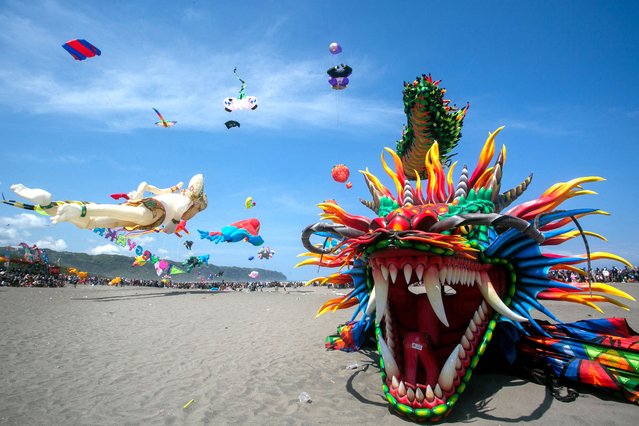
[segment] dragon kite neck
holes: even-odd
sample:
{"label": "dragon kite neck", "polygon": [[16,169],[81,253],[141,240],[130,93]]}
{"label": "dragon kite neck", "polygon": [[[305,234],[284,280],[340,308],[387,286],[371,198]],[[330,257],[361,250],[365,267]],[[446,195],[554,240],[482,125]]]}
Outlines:
{"label": "dragon kite neck", "polygon": [[[404,97],[409,124],[397,152],[386,148],[393,161],[391,167],[382,155],[382,166],[393,183],[389,188],[367,169],[362,173],[373,200],[360,200],[375,213],[372,218],[348,213],[333,200],[320,203],[322,221],[306,227],[301,236],[309,258],[297,264],[338,268],[338,273],[309,280],[355,286],[349,294],[326,302],[317,315],[356,306],[352,319],[327,340],[327,349],[359,350],[368,331],[374,334],[379,355],[383,394],[393,410],[412,419],[437,421],[449,414],[465,390],[498,325],[507,323],[523,336],[538,335],[542,341],[557,331],[534,319],[531,311],[538,311],[559,323],[559,319],[539,301],[546,300],[580,303],[600,310],[595,302],[607,302],[628,308],[610,295],[634,300],[631,296],[607,284],[556,280],[551,271],[564,270],[586,275],[577,265],[600,259],[616,260],[632,267],[624,258],[603,251],[570,256],[545,250],[579,236],[604,238],[596,233],[570,227],[578,218],[607,212],[591,208],[559,210],[564,200],[593,193],[582,185],[603,180],[593,175],[555,184],[533,200],[508,208],[530,186],[532,174],[516,187],[502,192],[501,184],[507,149],[495,150],[495,138],[502,128],[489,134],[474,170],[463,169],[454,182],[455,162],[446,169],[451,149],[456,145],[466,108],[459,110],[449,106],[436,82],[425,76],[405,88]],[[596,370],[596,378],[585,379],[624,394],[631,401],[639,400],[639,352],[634,349],[624,352],[627,362],[615,362],[597,370],[590,366],[571,370],[563,364],[567,358],[544,351],[544,362],[560,371],[576,371],[575,375],[592,376]],[[579,352],[574,339],[568,343],[555,344],[569,353]],[[622,345],[629,348],[639,347],[639,336],[629,336]],[[330,245],[310,242],[313,236],[340,241]],[[529,354],[542,352],[531,348]],[[621,350],[621,344],[610,350]]]}
{"label": "dragon kite neck", "polygon": [[410,179],[414,179],[418,176],[424,179],[426,175],[424,160],[427,152],[436,141],[439,146],[440,161],[445,164],[449,164],[452,152],[461,137],[461,129],[469,104],[460,109],[450,105],[450,101],[443,98],[447,90],[439,86],[440,80],[433,81],[431,74],[418,77],[411,83],[404,82],[403,100],[404,104],[404,111],[407,116],[407,124],[403,132],[402,139],[397,142],[396,150],[402,161],[403,168]]}

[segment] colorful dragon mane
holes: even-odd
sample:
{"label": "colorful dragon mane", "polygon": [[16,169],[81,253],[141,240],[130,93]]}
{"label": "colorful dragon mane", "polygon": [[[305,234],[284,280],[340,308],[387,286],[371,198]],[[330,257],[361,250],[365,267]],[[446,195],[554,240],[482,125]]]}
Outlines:
{"label": "colorful dragon mane", "polygon": [[[361,171],[373,200],[359,200],[377,215],[373,218],[348,213],[334,201],[320,203],[322,221],[307,227],[301,235],[307,258],[296,266],[311,265],[340,269],[337,273],[308,281],[355,286],[349,294],[325,302],[317,315],[355,306],[352,320],[338,328],[339,334],[328,338],[326,347],[350,351],[360,349],[367,331],[374,331],[378,354],[384,395],[395,411],[416,420],[437,421],[448,415],[467,386],[498,325],[505,321],[529,339],[528,352],[546,351],[571,331],[560,329],[561,321],[539,301],[546,300],[581,303],[601,311],[596,302],[609,302],[628,309],[611,295],[634,300],[631,296],[607,284],[592,282],[564,282],[552,278],[551,271],[566,270],[585,276],[585,272],[576,266],[598,259],[614,260],[632,266],[624,258],[605,252],[589,252],[574,256],[542,252],[541,247],[558,245],[578,236],[604,237],[581,229],[578,219],[588,215],[606,215],[604,211],[587,208],[568,210],[557,209],[569,198],[595,193],[581,186],[604,179],[592,175],[552,185],[537,199],[508,208],[530,185],[532,174],[516,187],[502,192],[501,181],[507,152],[503,146],[495,158],[495,138],[503,128],[489,134],[473,172],[464,167],[455,184],[453,178],[455,162],[445,171],[450,152],[459,138],[462,121],[467,109],[449,107],[441,88],[426,75],[405,86],[404,95],[409,124],[396,151],[386,148],[394,167],[388,165],[383,152],[380,160],[393,185],[390,189],[368,170]],[[631,402],[639,398],[639,339],[625,324],[602,324],[594,341],[580,345],[586,362],[599,358],[599,364],[578,364],[575,376],[587,376],[612,357],[608,365],[613,372],[604,371],[609,388],[623,393]],[[571,358],[558,356],[547,362],[552,367],[565,372]],[[311,236],[337,239],[340,243],[329,247],[311,243]],[[559,323],[554,326],[531,316],[534,309]],[[599,348],[604,333],[619,353]],[[598,347],[589,352],[587,345]],[[534,348],[541,341],[545,347]]]}

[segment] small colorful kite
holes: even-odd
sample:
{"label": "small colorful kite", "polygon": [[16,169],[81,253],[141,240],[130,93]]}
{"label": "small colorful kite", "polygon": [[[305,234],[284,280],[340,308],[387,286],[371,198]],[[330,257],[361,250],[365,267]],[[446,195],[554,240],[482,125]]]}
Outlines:
{"label": "small colorful kite", "polygon": [[330,77],[328,81],[331,85],[334,90],[342,90],[346,88],[349,82],[348,78],[352,73],[352,68],[347,65],[342,64],[337,66],[332,67],[327,70],[327,73]]}
{"label": "small colorful kite", "polygon": [[[257,107],[257,98],[253,96],[246,96],[245,91],[246,82],[239,77],[236,72],[237,68],[235,68],[233,72],[241,83],[241,88],[238,97],[236,98],[229,97],[224,99],[224,106],[226,111],[229,112],[236,110],[248,109],[255,110]],[[238,125],[239,128],[239,122]]]}
{"label": "small colorful kite", "polygon": [[350,175],[350,171],[348,167],[343,164],[337,164],[332,168],[331,173],[332,178],[337,182],[342,183],[346,182],[346,186],[348,189],[352,188],[352,183],[347,181]]}
{"label": "small colorful kite", "polygon": [[257,204],[253,201],[252,197],[248,197],[245,202],[245,206],[248,210],[249,209],[255,206]]}
{"label": "small colorful kite", "polygon": [[258,251],[258,258],[261,259],[267,260],[271,258],[275,253],[276,252],[267,246],[265,247],[264,247]]}
{"label": "small colorful kite", "polygon": [[179,233],[183,231],[187,234],[191,234],[190,233],[186,228],[187,221],[185,220],[180,220],[174,232],[177,236],[181,238],[183,236]]}
{"label": "small colorful kite", "polygon": [[75,39],[69,41],[61,46],[79,62],[88,58],[101,55],[101,51],[90,43],[85,40],[81,39]]}
{"label": "small colorful kite", "polygon": [[329,46],[329,50],[331,54],[338,54],[342,52],[342,48],[340,44],[336,42],[332,42]]}
{"label": "small colorful kite", "polygon": [[160,119],[161,121],[155,123],[156,126],[162,127],[169,128],[173,126],[178,122],[176,121],[169,121],[165,120],[161,113],[156,109],[152,108],[156,113]]}
{"label": "small colorful kite", "polygon": [[187,273],[190,273],[195,267],[207,265],[208,267],[208,263],[210,255],[208,253],[207,255],[195,256],[190,256],[187,260],[182,263],[182,265]]}
{"label": "small colorful kite", "polygon": [[143,256],[136,256],[134,261],[132,264],[133,267],[140,266],[144,266],[146,263],[148,259]]}
{"label": "small colorful kite", "polygon": [[157,275],[160,276],[172,266],[167,261],[163,259],[164,260],[159,260],[153,263],[153,265]]}

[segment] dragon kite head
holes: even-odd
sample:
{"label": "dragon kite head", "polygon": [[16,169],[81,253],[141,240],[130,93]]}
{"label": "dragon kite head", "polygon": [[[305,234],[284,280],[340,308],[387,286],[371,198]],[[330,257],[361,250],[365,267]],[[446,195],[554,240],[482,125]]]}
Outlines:
{"label": "dragon kite head", "polygon": [[[538,300],[549,299],[581,303],[597,308],[593,302],[608,301],[621,304],[604,293],[621,294],[613,288],[599,283],[567,283],[554,280],[549,274],[551,270],[562,269],[584,274],[575,265],[602,258],[628,262],[612,254],[600,252],[571,256],[542,252],[542,246],[556,245],[580,235],[600,236],[591,232],[575,230],[569,225],[586,215],[607,213],[595,209],[557,210],[561,203],[572,197],[594,193],[582,188],[582,184],[603,180],[598,177],[585,177],[554,185],[538,198],[505,211],[529,186],[532,176],[528,176],[519,186],[502,192],[501,181],[506,155],[504,146],[495,157],[495,138],[501,129],[489,134],[473,173],[464,167],[457,181],[453,181],[455,162],[446,172],[439,153],[439,143],[433,142],[423,158],[424,181],[414,169],[409,180],[400,155],[388,148],[394,167],[389,167],[382,153],[382,165],[395,186],[389,189],[368,170],[362,171],[373,200],[360,200],[376,214],[373,218],[346,213],[335,201],[320,203],[322,221],[308,227],[302,233],[307,259],[298,264],[339,268],[339,273],[310,280],[337,284],[352,283],[354,288],[348,295],[326,302],[318,314],[356,306],[352,321],[340,327],[340,336],[329,338],[327,347],[348,350],[358,350],[366,330],[374,330],[380,361],[382,386],[385,397],[394,410],[413,419],[437,421],[449,413],[467,386],[479,361],[491,340],[497,321],[508,321],[524,333],[523,322],[543,332],[530,313],[535,309],[557,320]],[[327,247],[310,243],[313,235],[340,241]]]}

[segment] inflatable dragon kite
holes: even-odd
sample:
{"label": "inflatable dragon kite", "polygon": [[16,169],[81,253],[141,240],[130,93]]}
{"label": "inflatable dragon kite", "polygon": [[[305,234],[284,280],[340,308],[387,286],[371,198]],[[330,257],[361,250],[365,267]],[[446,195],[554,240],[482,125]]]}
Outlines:
{"label": "inflatable dragon kite", "polygon": [[[339,268],[339,272],[312,280],[337,284],[352,283],[355,287],[349,294],[326,302],[318,314],[356,306],[352,319],[338,328],[338,335],[327,338],[326,348],[357,351],[372,334],[378,351],[383,393],[393,410],[414,420],[438,421],[449,414],[466,388],[483,354],[501,327],[511,331],[513,354],[503,354],[516,363],[543,364],[547,375],[592,385],[614,392],[636,403],[639,399],[639,338],[622,318],[563,323],[539,301],[548,300],[581,303],[600,310],[595,302],[609,302],[627,308],[613,296],[634,300],[631,296],[607,284],[591,282],[565,282],[553,278],[552,271],[564,270],[587,275],[575,265],[590,264],[590,260],[609,259],[633,266],[618,256],[603,252],[590,252],[585,235],[604,238],[582,229],[578,220],[588,215],[607,213],[596,209],[559,210],[562,203],[570,198],[594,193],[581,185],[602,180],[594,175],[552,185],[538,199],[508,208],[529,186],[532,174],[516,187],[502,192],[501,183],[506,154],[504,146],[495,157],[495,139],[501,128],[489,134],[474,171],[464,167],[454,183],[450,154],[459,139],[462,122],[468,107],[459,110],[444,99],[445,90],[425,74],[405,86],[404,102],[408,123],[396,151],[386,148],[394,167],[388,165],[382,153],[382,165],[394,184],[390,189],[368,170],[362,172],[373,200],[360,200],[376,214],[373,218],[348,213],[333,201],[320,203],[322,221],[309,226],[301,233],[307,259],[298,264]],[[580,235],[584,239],[587,254],[572,256],[542,251],[542,247],[557,245]],[[330,247],[311,243],[311,238],[329,235],[340,243]],[[558,323],[554,324],[532,318],[535,309]]]}

